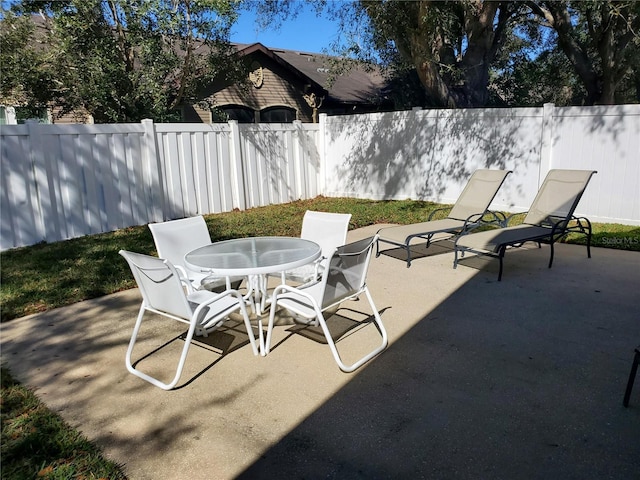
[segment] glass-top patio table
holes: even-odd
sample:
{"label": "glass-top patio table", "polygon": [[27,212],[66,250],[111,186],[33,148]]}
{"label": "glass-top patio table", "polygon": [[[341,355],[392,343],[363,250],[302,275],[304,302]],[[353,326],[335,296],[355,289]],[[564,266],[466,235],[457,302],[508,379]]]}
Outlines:
{"label": "glass-top patio table", "polygon": [[321,247],[314,242],[295,237],[248,237],[216,242],[191,251],[185,255],[185,264],[196,271],[209,272],[218,276],[243,276],[247,277],[248,298],[254,313],[260,317],[265,309],[267,293],[267,275],[293,269],[312,262],[321,257]]}
{"label": "glass-top patio table", "polygon": [[218,276],[224,276],[234,277],[238,276],[247,277],[249,294],[253,309],[256,314],[262,315],[265,305],[267,282],[267,274],[280,272],[293,269],[312,262],[319,258],[322,252],[321,247],[317,243],[295,237],[248,237],[212,243],[196,249],[186,254],[184,258],[187,265],[196,271],[209,272]]}

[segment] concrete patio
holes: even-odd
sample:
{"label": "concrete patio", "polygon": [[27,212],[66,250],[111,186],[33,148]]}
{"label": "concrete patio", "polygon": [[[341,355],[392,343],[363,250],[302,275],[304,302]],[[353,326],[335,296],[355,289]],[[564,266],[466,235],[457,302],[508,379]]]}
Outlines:
{"label": "concrete patio", "polygon": [[[179,388],[167,393],[126,372],[124,364],[126,347],[141,299],[136,289],[1,324],[2,358],[20,381],[35,388],[40,399],[102,448],[108,457],[123,464],[130,479],[226,479],[287,478],[381,479],[386,478],[481,479],[628,479],[640,477],[640,378],[627,409],[621,405],[635,347],[640,344],[640,253],[596,248],[588,260],[583,246],[558,245],[553,269],[547,269],[549,249],[533,246],[506,253],[503,282],[496,282],[497,261],[482,265],[468,258],[454,271],[451,253],[434,248],[429,256],[414,259],[411,268],[388,253],[372,259],[368,283],[390,337],[389,349],[352,375],[340,372],[327,347],[306,331],[294,332],[287,326],[278,327],[270,356],[253,357],[244,333],[232,325],[191,348]],[[145,331],[136,359],[180,335],[184,328],[165,324]],[[141,369],[163,368],[181,346],[179,338],[139,363]],[[346,304],[335,324],[339,327],[368,309],[365,301]],[[366,328],[338,343],[348,360],[358,339],[375,341]],[[349,232],[350,241],[375,233],[380,225]]]}

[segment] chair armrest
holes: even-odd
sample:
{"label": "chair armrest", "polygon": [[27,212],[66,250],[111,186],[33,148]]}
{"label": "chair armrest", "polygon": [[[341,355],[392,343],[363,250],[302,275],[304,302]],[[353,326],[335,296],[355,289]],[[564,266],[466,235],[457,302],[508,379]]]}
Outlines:
{"label": "chair armrest", "polygon": [[484,220],[484,215],[480,222],[485,225],[489,225],[496,224],[503,228],[507,227],[509,219],[514,215],[507,216],[503,212],[487,210],[485,214],[490,216],[492,218],[489,220]]}
{"label": "chair armrest", "polygon": [[509,222],[510,224],[511,219],[518,215],[525,215],[529,212],[527,211],[523,212],[514,213],[504,217],[503,223],[504,227],[508,226]]}
{"label": "chair armrest", "polygon": [[195,289],[192,284],[188,277],[187,273],[184,267],[180,265],[174,265],[175,268],[178,273],[181,283],[186,287],[187,291],[188,294],[192,293],[196,290]]}
{"label": "chair armrest", "polygon": [[282,292],[286,292],[298,295],[308,300],[313,305],[315,305],[315,299],[308,293],[304,291],[304,287],[296,287],[286,284],[280,284],[275,287],[272,293],[272,305],[277,304],[277,298]]}
{"label": "chair armrest", "polygon": [[443,211],[447,211],[451,210],[451,207],[443,207],[432,211],[428,216],[427,221],[431,221],[436,213]]}

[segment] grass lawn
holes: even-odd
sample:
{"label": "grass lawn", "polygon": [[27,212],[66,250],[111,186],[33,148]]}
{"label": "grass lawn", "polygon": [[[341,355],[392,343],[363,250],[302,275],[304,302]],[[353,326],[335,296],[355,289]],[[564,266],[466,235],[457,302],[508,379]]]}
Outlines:
{"label": "grass lawn", "polygon": [[[0,252],[1,271],[0,290],[1,321],[5,322],[30,314],[40,312],[134,287],[135,283],[126,262],[117,252],[121,249],[155,255],[151,233],[146,225],[49,244],[42,244]],[[13,479],[42,478],[56,479],[77,478],[126,478],[118,466],[101,458],[98,450],[42,405],[33,393],[15,382],[3,367],[2,376],[2,478]],[[205,216],[213,241],[242,237],[266,235],[299,236],[303,215],[307,209],[352,214],[350,230],[378,223],[408,224],[426,220],[429,213],[443,205],[421,201],[376,201],[357,199],[319,197],[311,200]],[[594,224],[592,246],[640,251],[640,227],[611,224]],[[572,243],[584,243],[584,236],[572,235],[565,240]],[[511,224],[521,221],[521,216],[515,216]]]}

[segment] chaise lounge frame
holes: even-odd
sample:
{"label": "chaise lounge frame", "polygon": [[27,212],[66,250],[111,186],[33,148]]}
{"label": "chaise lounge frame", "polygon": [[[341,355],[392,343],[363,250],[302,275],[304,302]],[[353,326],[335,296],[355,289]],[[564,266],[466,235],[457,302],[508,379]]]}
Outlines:
{"label": "chaise lounge frame", "polygon": [[[506,217],[500,212],[494,212],[488,211],[489,206],[509,173],[513,173],[509,170],[478,169],[473,174],[456,202],[449,212],[446,218],[434,220],[434,216],[438,213],[449,209],[449,207],[442,208],[432,211],[426,221],[407,225],[401,225],[383,228],[378,231],[378,240],[376,246],[376,258],[382,253],[380,249],[380,242],[391,244],[404,249],[407,254],[407,268],[411,267],[411,242],[417,238],[426,240],[426,247],[430,247],[435,235],[444,234],[456,235],[471,230],[484,223],[495,223],[505,225]],[[492,216],[492,220],[484,222],[483,217],[488,214]]]}
{"label": "chaise lounge frame", "polygon": [[586,236],[587,256],[591,258],[591,245],[592,229],[591,222],[585,217],[575,217],[574,212],[592,176],[597,171],[587,170],[572,170],[554,169],[549,171],[522,223],[518,225],[479,232],[463,233],[454,241],[454,268],[456,268],[459,260],[467,252],[499,258],[498,282],[502,280],[504,256],[508,247],[519,247],[530,241],[538,243],[539,248],[542,243],[550,244],[550,257],[548,268],[552,267],[554,256],[554,244],[570,233],[580,233]]}

